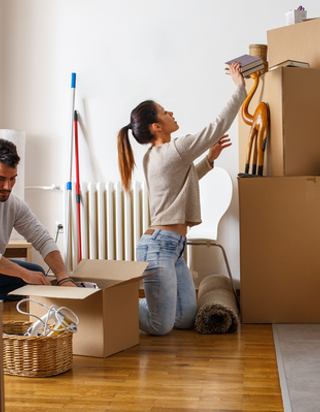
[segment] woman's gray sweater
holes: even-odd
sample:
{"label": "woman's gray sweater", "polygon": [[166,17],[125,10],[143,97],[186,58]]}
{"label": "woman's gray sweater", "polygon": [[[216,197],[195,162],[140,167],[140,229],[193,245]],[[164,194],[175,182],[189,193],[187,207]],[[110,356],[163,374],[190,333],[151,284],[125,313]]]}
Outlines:
{"label": "woman's gray sweater", "polygon": [[247,94],[244,86],[238,85],[226,105],[219,114],[207,127],[197,134],[176,138],[160,146],[149,148],[143,159],[144,171],[149,194],[151,225],[165,225],[186,223],[190,226],[201,224],[201,217],[199,187],[199,181],[212,167],[206,156],[195,166],[193,161],[203,154],[225,134],[232,124]]}

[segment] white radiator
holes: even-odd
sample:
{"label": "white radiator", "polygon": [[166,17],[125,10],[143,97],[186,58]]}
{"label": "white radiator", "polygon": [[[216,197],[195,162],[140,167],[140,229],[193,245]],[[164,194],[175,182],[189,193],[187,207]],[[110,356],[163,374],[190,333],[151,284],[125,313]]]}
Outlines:
{"label": "white radiator", "polygon": [[[129,196],[124,192],[120,182],[114,183],[110,182],[100,183],[81,183],[81,247],[82,258],[95,259],[126,260],[130,261],[135,260],[135,252],[136,246],[141,236],[148,227],[150,222],[147,189],[145,183],[133,182]],[[72,184],[72,208],[71,213],[72,233],[68,243],[67,230],[64,231],[65,253],[65,260],[70,272],[77,266],[79,260],[78,243],[76,189],[75,184]],[[69,193],[65,189],[65,213],[67,213],[67,197]]]}

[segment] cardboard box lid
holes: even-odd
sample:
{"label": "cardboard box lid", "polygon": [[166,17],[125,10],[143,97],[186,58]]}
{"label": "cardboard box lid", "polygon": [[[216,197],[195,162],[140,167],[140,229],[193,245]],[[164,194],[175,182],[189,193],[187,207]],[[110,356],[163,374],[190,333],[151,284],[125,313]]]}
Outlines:
{"label": "cardboard box lid", "polygon": [[85,288],[79,287],[75,288],[67,287],[54,286],[32,285],[26,285],[9,293],[9,295],[30,296],[38,296],[52,298],[57,298],[64,299],[62,298],[73,299],[84,299],[93,294],[99,291],[101,289]]}
{"label": "cardboard box lid", "polygon": [[72,279],[87,280],[105,280],[112,281],[112,286],[121,283],[126,283],[140,280],[150,275],[151,274],[143,274],[149,262],[138,262],[126,261],[110,260],[88,259],[82,259],[72,274]]}
{"label": "cardboard box lid", "polygon": [[140,262],[124,261],[83,259],[77,267],[72,276],[73,280],[85,280],[98,282],[101,281],[101,289],[74,287],[49,286],[35,285],[27,285],[8,293],[10,294],[26,296],[39,296],[51,298],[84,299],[93,294],[98,292],[102,289],[109,288],[131,282],[138,281],[152,274],[143,274],[149,262]]}
{"label": "cardboard box lid", "polygon": [[[320,88],[320,68],[301,68],[283,67],[263,74],[259,79],[258,87],[249,104],[249,113],[253,113],[260,102],[265,102],[269,105],[270,113],[269,133],[266,146],[263,171],[265,176],[309,176],[320,175],[320,147],[318,133],[320,126],[319,110],[320,106],[319,100]],[[239,132],[239,172],[244,172],[245,167],[250,126],[245,124],[240,115],[238,120]],[[254,81],[249,78],[246,82],[247,93],[252,89]]]}

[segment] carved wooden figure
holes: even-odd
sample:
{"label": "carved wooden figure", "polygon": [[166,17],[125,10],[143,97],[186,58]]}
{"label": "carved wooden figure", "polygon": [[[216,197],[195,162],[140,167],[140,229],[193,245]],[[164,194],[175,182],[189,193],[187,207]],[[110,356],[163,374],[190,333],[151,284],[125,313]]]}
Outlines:
{"label": "carved wooden figure", "polygon": [[243,104],[241,110],[241,114],[244,121],[247,125],[251,126],[249,134],[249,138],[246,156],[246,160],[245,173],[249,173],[252,146],[254,149],[252,161],[252,174],[256,175],[256,167],[258,162],[258,175],[263,176],[263,168],[264,154],[266,143],[269,121],[269,111],[268,106],[265,102],[261,102],[257,107],[252,117],[248,112],[248,106],[256,90],[259,80],[260,72],[251,73],[250,77],[254,80],[254,84]]}

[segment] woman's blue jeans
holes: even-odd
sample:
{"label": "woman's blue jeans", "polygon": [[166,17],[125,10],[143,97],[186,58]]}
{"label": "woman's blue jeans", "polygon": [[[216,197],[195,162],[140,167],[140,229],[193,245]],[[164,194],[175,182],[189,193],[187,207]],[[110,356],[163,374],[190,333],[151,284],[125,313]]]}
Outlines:
{"label": "woman's blue jeans", "polygon": [[[6,275],[0,274],[0,300],[7,301],[15,301],[21,299],[21,296],[13,295],[7,295],[14,290],[26,285],[27,283],[20,278]],[[41,271],[44,275],[45,273],[42,267],[36,264],[24,261],[9,259],[13,262],[29,270],[36,271]]]}
{"label": "woman's blue jeans", "polygon": [[153,335],[164,335],[170,332],[173,328],[186,329],[193,327],[195,318],[197,311],[197,303],[194,284],[192,277],[183,257],[183,252],[185,247],[186,239],[177,233],[169,231],[150,228],[155,231],[150,235],[144,234],[139,241],[137,248],[137,261],[143,261],[150,262],[145,273],[152,274],[143,280],[146,298],[140,300],[139,311],[139,326],[141,330]]}

